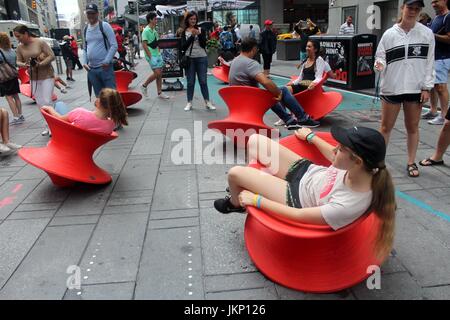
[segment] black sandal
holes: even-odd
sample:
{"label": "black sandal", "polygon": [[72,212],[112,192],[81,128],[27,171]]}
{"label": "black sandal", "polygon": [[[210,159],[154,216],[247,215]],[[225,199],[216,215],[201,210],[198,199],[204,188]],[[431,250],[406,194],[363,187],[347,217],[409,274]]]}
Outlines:
{"label": "black sandal", "polygon": [[234,212],[238,212],[242,213],[246,211],[246,208],[240,207],[234,207],[232,203],[231,202],[231,197],[229,196],[224,197],[226,198],[215,200],[214,202],[214,206],[216,210],[224,214],[226,214]]}
{"label": "black sandal", "polygon": [[[419,172],[418,168],[416,163],[412,163],[414,164],[408,164],[406,170],[407,168],[408,176],[414,178],[419,177]],[[412,172],[417,171],[418,173],[417,175],[412,174],[414,173]]]}
{"label": "black sandal", "polygon": [[431,166],[440,165],[444,165],[444,160],[436,161],[430,158],[428,158],[419,162],[420,165],[423,166]]}

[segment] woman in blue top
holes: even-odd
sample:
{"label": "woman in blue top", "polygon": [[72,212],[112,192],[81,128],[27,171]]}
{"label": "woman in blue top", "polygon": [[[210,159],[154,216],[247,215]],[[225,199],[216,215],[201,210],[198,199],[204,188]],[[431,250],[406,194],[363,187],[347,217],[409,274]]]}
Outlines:
{"label": "woman in blue top", "polygon": [[[10,124],[17,124],[21,123],[25,120],[22,114],[22,108],[21,101],[18,95],[20,92],[18,77],[0,84],[0,96],[5,97],[10,107],[13,114],[13,118]],[[0,32],[0,63],[5,63],[4,59],[6,59],[6,63],[9,63],[11,66],[16,67],[16,55],[15,51],[11,47],[10,40],[7,33],[3,32]]]}

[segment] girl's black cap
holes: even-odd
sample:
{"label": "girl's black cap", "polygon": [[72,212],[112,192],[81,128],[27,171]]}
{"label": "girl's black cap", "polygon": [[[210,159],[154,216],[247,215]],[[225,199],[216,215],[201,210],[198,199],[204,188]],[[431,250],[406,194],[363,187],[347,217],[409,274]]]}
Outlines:
{"label": "girl's black cap", "polygon": [[410,5],[415,4],[413,3],[418,3],[421,7],[425,7],[424,1],[422,0],[404,0],[403,3],[403,4]]}
{"label": "girl's black cap", "polygon": [[355,154],[359,156],[372,168],[378,168],[385,165],[383,163],[386,153],[386,144],[384,138],[378,130],[365,127],[353,127],[348,129],[336,126],[331,127],[331,133],[335,140],[341,144],[351,149]]}

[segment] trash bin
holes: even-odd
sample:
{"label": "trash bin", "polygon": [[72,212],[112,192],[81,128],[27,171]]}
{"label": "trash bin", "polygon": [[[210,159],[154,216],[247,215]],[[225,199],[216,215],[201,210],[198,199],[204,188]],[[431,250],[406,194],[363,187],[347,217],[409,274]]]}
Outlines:
{"label": "trash bin", "polygon": [[375,77],[374,66],[376,46],[376,35],[368,34],[361,34],[357,35],[319,35],[309,37],[320,42],[321,47],[325,48],[325,55],[324,59],[329,63],[331,68],[336,74],[336,79],[328,79],[327,84],[334,86],[352,90],[363,89],[369,89],[375,87]]}
{"label": "trash bin", "polygon": [[284,40],[277,40],[277,59],[280,60],[299,60],[301,44],[301,40],[299,39],[288,39]]}

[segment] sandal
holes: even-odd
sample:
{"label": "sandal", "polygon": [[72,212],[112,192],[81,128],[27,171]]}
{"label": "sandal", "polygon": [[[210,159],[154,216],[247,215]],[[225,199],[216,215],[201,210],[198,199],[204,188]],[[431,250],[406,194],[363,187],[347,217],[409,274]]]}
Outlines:
{"label": "sandal", "polygon": [[431,166],[440,165],[444,165],[444,160],[436,161],[430,158],[428,158],[419,162],[420,165],[423,166]]}
{"label": "sandal", "polygon": [[[407,167],[408,176],[411,177],[415,178],[419,176],[419,173],[418,168],[416,164],[417,163],[412,163],[414,164],[408,164]],[[413,173],[415,172],[413,171],[417,171],[417,175]]]}

